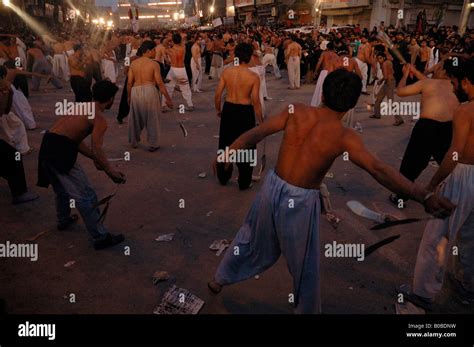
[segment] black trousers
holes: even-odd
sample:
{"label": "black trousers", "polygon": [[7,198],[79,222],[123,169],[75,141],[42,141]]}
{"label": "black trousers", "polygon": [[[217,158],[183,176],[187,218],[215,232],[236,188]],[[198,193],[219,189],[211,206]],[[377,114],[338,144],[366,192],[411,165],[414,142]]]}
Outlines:
{"label": "black trousers", "polygon": [[[220,125],[219,140],[219,149],[224,150],[228,147],[243,133],[255,127],[255,115],[253,105],[248,105],[236,104],[225,102],[223,106]],[[251,185],[253,168],[249,163],[236,163],[239,172],[238,183],[241,190],[247,189]],[[232,164],[229,169],[225,170],[225,163],[217,163],[217,176],[221,184],[224,185],[229,181],[232,176],[233,168]],[[256,150],[256,146],[250,149]]]}
{"label": "black trousers", "polygon": [[17,75],[14,80],[13,83],[13,84],[17,90],[21,90],[25,96],[26,97],[28,98],[29,96],[29,89],[27,76],[23,75]]}
{"label": "black trousers", "polygon": [[17,150],[6,142],[0,139],[0,176],[6,179],[8,183],[12,196],[15,197],[23,194],[27,192],[27,188],[24,170],[21,158],[17,162],[16,158]]}
{"label": "black trousers", "polygon": [[206,51],[205,54],[205,74],[209,74],[210,72],[211,65],[212,59],[212,52],[210,51]]}
{"label": "black trousers", "polygon": [[442,122],[424,118],[418,120],[414,127],[400,167],[400,173],[410,180],[415,181],[427,166],[432,156],[439,165],[440,164],[449,148],[451,143],[452,135],[452,121]]}
{"label": "black trousers", "polygon": [[117,119],[120,124],[123,123],[123,119],[127,117],[130,111],[130,106],[128,102],[128,93],[127,88],[128,80],[128,76],[127,76],[124,83],[124,86],[120,101],[118,115],[117,114]]}
{"label": "black trousers", "polygon": [[70,81],[72,89],[75,95],[75,101],[78,102],[88,102],[92,101],[91,83],[85,78],[78,76],[74,75],[70,77]]}

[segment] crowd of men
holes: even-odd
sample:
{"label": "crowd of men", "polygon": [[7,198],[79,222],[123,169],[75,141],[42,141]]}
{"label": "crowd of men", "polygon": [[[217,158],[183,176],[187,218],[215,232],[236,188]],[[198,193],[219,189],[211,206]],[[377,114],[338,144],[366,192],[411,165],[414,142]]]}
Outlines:
{"label": "crowd of men", "polygon": [[[284,135],[275,169],[269,172],[244,222],[230,248],[239,247],[240,256],[227,252],[208,288],[217,294],[223,286],[252,277],[270,267],[283,252],[293,279],[296,313],[321,313],[319,255],[320,188],[325,175],[337,157],[347,152],[351,161],[368,172],[381,184],[393,192],[389,199],[398,207],[404,207],[409,199],[419,202],[436,218],[429,221],[419,248],[413,285],[400,289],[410,301],[429,311],[442,286],[447,254],[461,231],[473,233],[474,227],[474,30],[458,36],[456,27],[431,27],[425,32],[408,32],[381,24],[370,32],[357,26],[307,33],[260,27],[221,27],[205,32],[189,29],[176,31],[152,30],[138,32],[93,30],[55,31],[43,36],[30,32],[0,35],[1,124],[6,136],[0,143],[1,174],[9,183],[14,203],[25,203],[39,197],[27,190],[22,163],[15,154],[30,154],[26,129],[35,129],[34,115],[28,101],[29,90],[38,90],[43,80],[59,89],[69,84],[77,102],[94,103],[94,117],[84,113],[60,117],[44,135],[38,158],[38,185],[44,187],[51,184],[56,194],[57,226],[62,231],[79,219],[71,213],[68,202],[73,197],[97,250],[123,242],[124,236],[110,234],[102,224],[96,194],[76,159],[79,152],[89,158],[116,183],[126,183],[125,175],[111,167],[102,148],[107,123],[101,112],[111,108],[119,87],[123,86],[117,120],[120,124],[128,117],[128,143],[135,148],[141,146],[141,132],[147,130],[147,151],[154,152],[160,148],[162,113],[174,108],[173,91],[181,92],[187,113],[194,110],[193,93],[201,93],[204,78],[218,80],[214,99],[216,112],[220,118],[219,149],[252,149],[267,136],[283,130]],[[372,84],[372,98],[366,107],[375,111],[371,118],[380,119],[382,101],[421,94],[421,108],[398,172],[366,150],[357,131],[355,108],[361,94],[368,94]],[[271,99],[267,91],[266,72],[268,65],[277,79],[282,79],[282,70],[287,70],[288,90],[299,90],[302,84],[315,84],[313,98],[306,103],[271,116],[265,113],[265,101]],[[237,163],[239,189],[247,189],[251,186],[253,167],[248,163]],[[215,161],[214,165],[219,182],[224,185],[232,178],[232,163]],[[428,185],[414,183],[432,159],[440,166]],[[395,114],[393,126],[402,126],[406,120]],[[289,198],[294,201],[294,208],[284,208]],[[466,283],[474,277],[464,268]],[[91,136],[90,146],[84,141]]]}

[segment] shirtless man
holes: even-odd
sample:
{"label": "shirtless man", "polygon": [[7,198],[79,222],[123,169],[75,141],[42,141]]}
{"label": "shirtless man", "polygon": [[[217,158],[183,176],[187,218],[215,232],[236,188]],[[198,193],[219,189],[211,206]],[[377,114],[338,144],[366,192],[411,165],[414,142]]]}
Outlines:
{"label": "shirtless man", "polygon": [[[184,65],[185,47],[182,43],[182,36],[178,33],[174,33],[172,37],[173,46],[165,51],[170,61],[171,67],[166,79],[170,81],[166,84],[166,88],[170,97],[172,97],[176,85],[180,88],[181,93],[187,104],[186,111],[193,111],[194,109],[192,99],[192,95],[188,79]],[[165,104],[165,95],[163,95],[162,104]],[[166,109],[162,110],[166,112]]]}
{"label": "shirtless man", "polygon": [[69,80],[69,70],[67,64],[66,55],[63,40],[64,39],[60,38],[52,46],[54,52],[53,61],[53,73],[56,77],[64,79],[67,83]]}
{"label": "shirtless man", "polygon": [[165,66],[166,47],[163,43],[165,39],[161,38],[156,41],[159,41],[155,49],[156,53],[155,57],[155,61],[158,62],[158,63],[160,67],[160,71],[162,79],[165,80],[166,78],[167,72],[168,72]]}
{"label": "shirtless man", "polygon": [[[17,160],[17,150],[4,140],[0,139],[0,177],[6,178],[12,197],[12,204],[19,204],[35,200],[39,197],[36,193],[28,192],[22,159]],[[4,79],[4,75],[6,75],[6,69],[2,66],[0,66],[0,120],[6,115],[10,114],[12,102],[12,91],[8,82]]]}
{"label": "shirtless man", "polygon": [[264,45],[264,55],[262,60],[262,64],[266,67],[268,65],[272,65],[275,77],[280,80],[282,77],[278,66],[277,63],[274,46],[272,46],[271,42],[271,38],[268,38],[266,43]]}
{"label": "shirtless man", "polygon": [[[434,72],[433,79],[426,78],[421,72],[416,70],[412,64],[404,68],[404,75],[397,88],[397,96],[404,97],[416,95],[421,95],[421,103],[420,118],[415,124],[400,167],[400,173],[410,180],[414,182],[428,165],[432,156],[440,165],[449,148],[452,138],[452,122],[454,113],[457,108],[459,103],[453,91],[450,78],[447,74],[445,68],[438,69]],[[407,86],[406,81],[410,72],[420,80],[415,83]],[[399,199],[405,199],[405,197],[400,197],[392,195],[389,199],[394,203],[402,207],[403,203]]]}
{"label": "shirtless man", "polygon": [[205,43],[205,72],[208,76],[209,74],[209,79],[212,79],[212,76],[210,76],[210,72],[212,59],[213,42],[211,38],[210,38],[208,34],[206,34]]}
{"label": "shirtless man", "polygon": [[140,136],[144,126],[147,131],[147,138],[149,145],[148,151],[152,152],[159,149],[160,135],[160,99],[157,86],[162,94],[168,107],[172,108],[173,104],[161,77],[160,67],[153,59],[156,55],[155,48],[156,44],[152,41],[144,41],[136,54],[141,57],[132,62],[128,71],[128,82],[127,86],[128,94],[128,101],[130,106],[129,123],[129,142],[135,149],[140,141]]}
{"label": "shirtless man", "polygon": [[368,65],[372,63],[371,58],[372,52],[372,48],[371,44],[366,37],[362,36],[361,39],[361,44],[358,49],[356,61],[362,74],[362,94],[368,95],[367,90],[368,69]]}
{"label": "shirtless man", "polygon": [[86,77],[86,57],[84,54],[83,46],[79,45],[74,45],[74,54],[69,56],[68,61],[69,68],[70,72],[70,79],[71,87],[75,95],[75,102],[88,102],[92,101],[91,85],[90,81]]}
{"label": "shirtless man", "polygon": [[212,58],[211,62],[210,75],[209,74],[210,79],[214,78],[219,79],[221,76],[223,68],[223,58],[225,47],[222,34],[218,34],[213,42],[212,49]]}
{"label": "shirtless man", "polygon": [[193,92],[201,93],[200,87],[201,88],[203,70],[201,64],[201,51],[200,40],[197,34],[194,38],[194,42],[191,48],[192,57],[191,61],[192,77],[193,81],[192,82]]}
{"label": "shirtless man", "polygon": [[[471,57],[470,61],[462,62],[456,66],[452,66],[452,62],[447,61],[445,68],[452,81],[456,95],[460,102],[469,101],[454,109],[452,102],[448,113],[453,115],[452,122],[453,132],[451,144],[438,169],[426,189],[431,192],[437,191],[442,196],[452,201],[457,206],[451,217],[444,220],[433,219],[428,221],[419,247],[415,269],[412,294],[408,287],[403,296],[410,301],[428,310],[432,309],[432,305],[443,286],[444,273],[451,255],[451,251],[456,242],[459,250],[455,260],[460,266],[455,269],[455,279],[472,287],[473,269],[473,258],[474,250],[462,241],[468,239],[472,240],[472,234],[474,230],[474,85],[474,61]],[[451,96],[444,82],[440,92],[445,100],[451,100]],[[437,105],[441,107],[439,101],[444,99],[438,99]],[[448,109],[448,105],[442,106]]]}
{"label": "shirtless man", "polygon": [[[95,84],[93,88],[93,94],[94,102],[93,106],[94,114],[83,114],[61,116],[45,134],[43,138],[39,155],[38,170],[38,186],[47,188],[51,184],[56,195],[57,230],[65,230],[78,219],[77,215],[71,215],[70,204],[70,198],[74,200],[93,242],[93,246],[97,250],[112,246],[125,240],[123,235],[111,235],[101,223],[101,214],[97,204],[97,196],[90,184],[85,173],[77,162],[77,155],[80,153],[93,160],[98,170],[102,170],[116,183],[126,183],[124,174],[114,169],[109,163],[102,148],[105,133],[107,129],[107,121],[102,113],[113,105],[114,97],[118,89],[115,85],[108,81],[102,81]],[[86,145],[85,139],[91,134],[91,146]]]}
{"label": "shirtless man", "polygon": [[[337,48],[337,58],[335,62],[335,69],[341,68],[346,70],[349,72],[355,72],[362,80],[362,75],[360,69],[359,71],[358,65],[352,57],[347,46],[342,46]],[[354,128],[354,108],[351,108],[345,115],[342,120],[343,125],[350,128]]]}
{"label": "shirtless man", "polygon": [[327,75],[335,69],[336,65],[339,60],[337,55],[334,50],[334,44],[332,41],[327,43],[326,47],[327,49],[322,53],[315,70],[315,75],[320,71],[318,79],[312,99],[310,105],[316,107],[321,105],[322,99],[322,94],[324,81]]}
{"label": "shirtless man", "polygon": [[[239,64],[225,69],[218,84],[215,96],[215,106],[217,115],[220,119],[219,142],[219,150],[225,150],[229,146],[242,134],[255,126],[255,117],[259,123],[263,122],[262,108],[259,95],[260,91],[260,79],[258,75],[249,69],[249,65],[253,52],[252,44],[242,43],[237,45],[234,52],[235,56],[239,60]],[[239,172],[238,183],[241,190],[247,189],[251,185],[253,168],[249,162],[239,162],[237,165]],[[226,185],[232,176],[233,166],[229,165],[225,168],[225,163],[215,161],[214,171],[222,185]],[[226,90],[225,101],[221,109],[222,93]],[[252,147],[256,154],[256,146]]]}
{"label": "shirtless man", "polygon": [[292,90],[300,88],[300,62],[302,54],[302,47],[296,42],[291,37],[285,50],[285,60],[287,65],[289,82],[290,86],[287,88]]}
{"label": "shirtless man", "polygon": [[428,65],[431,51],[427,44],[426,40],[421,41],[421,46],[418,53],[419,57],[419,61],[418,61],[416,66],[417,70],[423,73],[425,73],[428,68]]}
{"label": "shirtless man", "polygon": [[[396,81],[394,75],[393,62],[389,60],[384,52],[378,52],[376,57],[381,68],[383,77],[383,83],[380,89],[375,98],[374,113],[370,118],[381,119],[381,104],[384,99],[387,98],[387,103],[394,99],[394,94],[396,86]],[[395,115],[395,121],[393,125],[398,126],[404,123],[403,118],[399,115]]]}
{"label": "shirtless man", "polygon": [[78,41],[70,40],[65,40],[64,43],[64,49],[66,53],[68,56],[69,57],[74,54],[74,46],[80,43],[76,42]]}
{"label": "shirtless man", "polygon": [[[219,293],[223,286],[248,279],[267,269],[277,261],[281,253],[285,256],[293,281],[296,313],[312,314],[321,312],[319,260],[320,256],[319,231],[320,208],[319,187],[335,159],[346,151],[351,161],[368,172],[381,184],[393,191],[409,195],[419,202],[424,204],[427,212],[439,214],[444,217],[449,216],[454,207],[449,200],[433,195],[427,196],[428,190],[418,186],[411,182],[367,151],[357,133],[342,126],[341,120],[346,111],[356,105],[362,86],[360,77],[343,69],[337,69],[326,77],[323,89],[324,107],[315,108],[299,104],[285,110],[242,135],[231,145],[230,149],[247,149],[253,147],[264,138],[277,132],[284,131],[283,139],[280,148],[276,169],[269,172],[248,213],[245,221],[219,265],[213,280],[207,285],[213,293]],[[234,249],[240,250],[236,256]]]}
{"label": "shirtless man", "polygon": [[[45,57],[42,50],[36,47],[32,47],[27,50],[28,60],[32,61],[32,72],[40,74],[51,75],[52,71],[51,66]],[[41,77],[33,76],[32,79],[32,90],[38,91],[41,81]],[[61,89],[62,85],[60,81],[53,75],[50,80],[57,89]]]}

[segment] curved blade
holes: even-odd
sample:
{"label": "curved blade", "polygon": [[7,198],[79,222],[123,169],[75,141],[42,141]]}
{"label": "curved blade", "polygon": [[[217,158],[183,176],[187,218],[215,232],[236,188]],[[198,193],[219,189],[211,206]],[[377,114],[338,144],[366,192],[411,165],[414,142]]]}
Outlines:
{"label": "curved blade", "polygon": [[406,219],[393,221],[389,221],[382,223],[376,225],[370,228],[370,230],[380,230],[391,227],[399,225],[407,224],[419,221],[422,220],[419,218],[410,218]]}

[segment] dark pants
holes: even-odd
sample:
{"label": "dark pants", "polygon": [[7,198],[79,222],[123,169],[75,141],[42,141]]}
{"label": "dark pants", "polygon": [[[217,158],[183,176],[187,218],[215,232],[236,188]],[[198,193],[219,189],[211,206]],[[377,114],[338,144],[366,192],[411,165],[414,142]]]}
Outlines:
{"label": "dark pants", "polygon": [[23,75],[17,75],[14,80],[13,83],[13,84],[17,90],[21,90],[25,96],[26,97],[28,98],[29,96],[29,92],[28,81],[27,76]]}
{"label": "dark pants", "polygon": [[415,181],[426,167],[427,167],[432,156],[439,165],[440,164],[449,148],[451,143],[452,135],[452,122],[441,122],[423,118],[418,120],[414,127],[400,167],[400,173],[410,180]]}
{"label": "dark pants", "polygon": [[209,74],[210,72],[212,57],[212,52],[208,51],[206,51],[205,54],[205,74]]}
{"label": "dark pants", "polygon": [[99,62],[94,62],[92,63],[87,65],[86,72],[87,78],[86,78],[89,84],[89,87],[92,83],[92,79],[94,79],[96,83],[102,80],[101,67]]}
{"label": "dark pants", "polygon": [[128,102],[128,95],[127,88],[128,80],[128,76],[127,76],[124,83],[124,86],[122,94],[120,101],[118,115],[117,114],[117,119],[119,123],[123,123],[123,119],[127,117],[130,111],[130,106]]}
{"label": "dark pants", "polygon": [[[225,150],[225,148],[230,146],[241,134],[255,127],[255,113],[252,105],[244,105],[225,102],[223,108],[221,117],[219,137],[219,149]],[[239,171],[238,183],[241,190],[248,188],[251,185],[253,168],[249,163],[236,163]],[[233,165],[230,166],[228,170],[225,170],[225,163],[217,163],[217,175],[219,180],[222,185],[225,185],[230,179],[232,177]],[[255,146],[250,149],[256,149],[256,146]]]}
{"label": "dark pants", "polygon": [[19,196],[27,192],[27,188],[23,165],[21,159],[17,161],[16,158],[17,150],[13,147],[3,140],[0,140],[0,176],[6,179],[8,183],[11,193],[13,197]]}
{"label": "dark pants", "polygon": [[70,77],[70,80],[71,86],[75,95],[75,101],[78,102],[88,102],[92,101],[92,93],[90,88],[91,84],[90,83],[87,79],[80,76],[76,76],[74,75]]}

